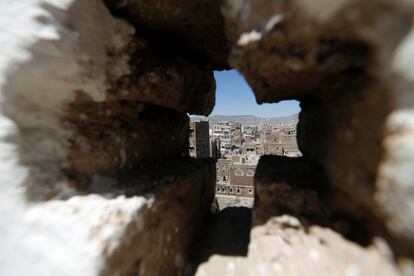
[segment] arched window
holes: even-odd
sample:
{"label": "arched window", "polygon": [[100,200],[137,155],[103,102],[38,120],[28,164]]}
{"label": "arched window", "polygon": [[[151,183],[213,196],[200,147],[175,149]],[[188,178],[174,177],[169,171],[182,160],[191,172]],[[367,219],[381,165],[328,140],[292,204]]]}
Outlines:
{"label": "arched window", "polygon": [[246,171],[246,176],[254,176],[254,171],[250,169]]}
{"label": "arched window", "polygon": [[253,192],[252,188],[251,190],[250,188],[248,191],[249,194],[252,194]]}
{"label": "arched window", "polygon": [[238,169],[235,170],[234,173],[236,176],[243,176],[244,175],[244,171],[243,170],[238,168]]}
{"label": "arched window", "polygon": [[230,187],[229,190],[230,193],[233,193],[234,192],[233,187]]}
{"label": "arched window", "polygon": [[240,188],[237,188],[236,191],[237,194],[240,194],[241,192]]}

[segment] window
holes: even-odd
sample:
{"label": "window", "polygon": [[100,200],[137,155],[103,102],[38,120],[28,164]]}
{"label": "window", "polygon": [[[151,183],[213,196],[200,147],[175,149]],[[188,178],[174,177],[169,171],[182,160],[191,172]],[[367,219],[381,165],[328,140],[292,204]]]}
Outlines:
{"label": "window", "polygon": [[[228,113],[234,113],[235,117],[231,117],[230,121],[225,122],[227,116],[212,118],[210,121],[210,152],[214,149],[213,144],[215,139],[217,142],[217,148],[221,156],[217,155],[217,176],[220,186],[225,188],[223,192],[218,193],[218,196],[223,198],[228,196],[233,199],[246,197],[250,208],[254,198],[255,190],[253,185],[256,168],[256,165],[261,154],[278,154],[282,155],[282,149],[283,145],[288,144],[289,137],[284,133],[294,130],[294,125],[297,119],[292,119],[288,127],[282,124],[285,120],[278,122],[275,120],[260,120],[256,122],[248,122],[249,118],[243,122],[236,122],[238,115],[242,114],[246,111],[251,112],[257,112],[257,115],[263,114],[266,117],[274,117],[285,116],[284,112],[294,114],[300,111],[299,102],[292,101],[283,103],[285,111],[276,111],[273,105],[261,105],[259,111],[259,107],[254,102],[253,92],[249,94],[252,101],[252,106],[246,109],[244,105],[244,100],[234,105],[235,101],[242,100],[242,98],[232,96],[230,87],[236,80],[240,80],[249,89],[248,85],[240,74],[234,70],[214,72],[214,75],[217,79],[217,92],[216,90],[217,104],[213,114],[222,115]],[[226,206],[238,206],[242,205],[240,200],[226,200]],[[223,105],[219,101],[228,99],[229,101]],[[199,131],[197,127],[194,131],[195,137]],[[194,146],[198,149],[199,145],[194,142]],[[283,139],[283,143],[279,142]]]}
{"label": "window", "polygon": [[241,169],[236,169],[234,172],[235,175],[238,176],[243,176],[244,175],[244,171]]}
{"label": "window", "polygon": [[246,171],[246,176],[251,176],[249,177],[254,176],[254,171],[250,169]]}

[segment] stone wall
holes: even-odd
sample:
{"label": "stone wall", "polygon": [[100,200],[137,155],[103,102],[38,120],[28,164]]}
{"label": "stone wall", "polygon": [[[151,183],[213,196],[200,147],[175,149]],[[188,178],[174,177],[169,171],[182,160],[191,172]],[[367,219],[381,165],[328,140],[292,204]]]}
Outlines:
{"label": "stone wall", "polygon": [[380,0],[364,1],[284,1],[225,1],[224,11],[228,36],[234,44],[230,56],[230,64],[242,73],[254,90],[258,103],[276,102],[285,99],[300,99],[302,109],[298,130],[298,141],[301,152],[309,161],[322,166],[328,177],[328,183],[349,196],[354,203],[362,205],[386,225],[391,242],[403,254],[413,255],[413,210],[408,204],[412,190],[411,177],[407,167],[412,167],[411,149],[408,145],[411,127],[412,91],[411,85],[413,81],[412,70],[414,62],[412,52],[413,2]]}
{"label": "stone wall", "polygon": [[168,46],[154,39],[141,29],[113,15],[102,1],[98,0],[39,1],[14,1],[0,7],[2,31],[0,37],[5,46],[0,62],[0,134],[0,183],[2,190],[0,209],[0,275],[174,275],[184,273],[186,264],[185,256],[188,244],[209,209],[214,196],[215,182],[215,163],[209,160],[199,161],[188,157],[188,113],[208,115],[214,106],[215,84],[209,58],[197,59],[182,49],[180,44]]}
{"label": "stone wall", "polygon": [[141,0],[46,0],[36,1],[14,0],[0,6],[2,54],[0,58],[0,257],[0,275],[132,275],[183,275],[194,270],[187,262],[188,250],[195,233],[202,231],[202,220],[209,211],[215,188],[215,162],[188,158],[188,114],[208,115],[214,107],[215,89],[213,71],[234,68],[241,72],[252,87],[258,103],[272,103],[287,99],[299,99],[302,110],[298,127],[298,143],[303,158],[262,157],[255,177],[256,193],[248,255],[240,257],[212,257],[198,268],[199,275],[278,275],[392,275],[413,273],[414,237],[413,181],[414,177],[413,97],[414,77],[414,2],[410,0],[312,0],[254,0],[159,0],[150,2]]}

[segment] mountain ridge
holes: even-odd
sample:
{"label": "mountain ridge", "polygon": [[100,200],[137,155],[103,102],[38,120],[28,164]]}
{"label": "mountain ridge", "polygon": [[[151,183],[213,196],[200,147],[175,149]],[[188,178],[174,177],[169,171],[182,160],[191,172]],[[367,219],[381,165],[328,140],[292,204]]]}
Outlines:
{"label": "mountain ridge", "polygon": [[299,113],[288,116],[275,117],[269,118],[264,118],[253,115],[245,114],[247,115],[215,115],[207,117],[199,116],[191,116],[190,118],[192,121],[197,120],[209,120],[210,124],[214,125],[215,124],[225,121],[230,122],[235,122],[237,121],[243,124],[258,124],[262,123],[271,124],[276,124],[285,123],[283,124],[297,123],[299,119],[298,118]]}

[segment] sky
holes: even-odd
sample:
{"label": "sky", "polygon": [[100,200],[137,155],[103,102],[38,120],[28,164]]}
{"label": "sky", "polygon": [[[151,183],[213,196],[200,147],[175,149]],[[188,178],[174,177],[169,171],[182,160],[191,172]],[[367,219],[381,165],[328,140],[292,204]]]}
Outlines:
{"label": "sky", "polygon": [[257,105],[254,94],[242,75],[235,70],[229,70],[227,71],[215,71],[214,74],[216,81],[217,88],[216,93],[216,104],[214,109],[212,115],[253,115],[266,118],[287,116],[295,114],[300,111],[299,102],[295,101],[285,101],[275,104],[267,104]]}

